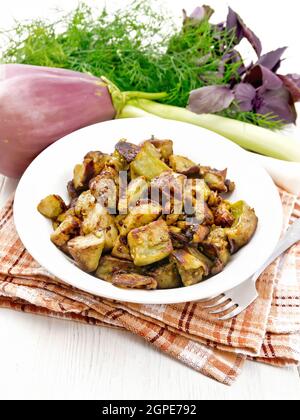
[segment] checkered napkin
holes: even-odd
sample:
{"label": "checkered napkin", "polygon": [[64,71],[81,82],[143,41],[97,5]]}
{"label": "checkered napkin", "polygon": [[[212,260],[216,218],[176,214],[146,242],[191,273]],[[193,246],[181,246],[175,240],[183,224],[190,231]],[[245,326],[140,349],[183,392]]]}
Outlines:
{"label": "checkered napkin", "polygon": [[[22,244],[16,232],[13,220],[12,200],[0,214],[0,307],[31,313],[76,321],[97,326],[105,326],[127,330],[142,337],[147,341],[164,352],[198,371],[227,385],[231,385],[239,374],[247,358],[278,366],[297,365],[300,361],[300,244],[295,246],[265,271],[258,281],[259,298],[244,313],[232,320],[225,322],[221,322],[206,314],[199,303],[188,303],[173,305],[141,305],[118,302],[100,298],[75,289],[52,276],[31,257]],[[284,211],[284,231],[295,217],[300,217],[300,199],[280,190]]]}

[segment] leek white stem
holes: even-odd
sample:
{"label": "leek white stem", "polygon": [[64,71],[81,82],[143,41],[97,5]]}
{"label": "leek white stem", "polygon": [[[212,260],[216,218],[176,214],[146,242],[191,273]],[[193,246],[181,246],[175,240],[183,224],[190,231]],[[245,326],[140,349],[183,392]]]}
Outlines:
{"label": "leek white stem", "polygon": [[[130,101],[128,105],[123,108],[122,117],[126,117],[126,114],[131,117],[148,116],[152,114],[162,118],[170,119],[190,123],[202,127],[219,134],[225,137],[246,149],[260,154],[279,159],[289,161],[300,162],[300,141],[276,132],[228,118],[207,114],[200,115],[193,113],[186,109],[161,104],[148,100],[138,99]],[[147,113],[142,116],[141,110]]]}

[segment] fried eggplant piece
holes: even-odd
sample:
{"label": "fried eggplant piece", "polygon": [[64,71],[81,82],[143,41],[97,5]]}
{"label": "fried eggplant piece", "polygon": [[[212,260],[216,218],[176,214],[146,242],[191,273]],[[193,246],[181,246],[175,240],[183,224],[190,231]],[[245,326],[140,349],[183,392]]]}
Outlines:
{"label": "fried eggplant piece", "polygon": [[80,227],[80,221],[77,217],[69,215],[65,218],[65,219],[57,228],[52,234],[51,236],[51,240],[56,246],[61,247],[62,247],[68,243],[70,239],[78,235]]}
{"label": "fried eggplant piece", "polygon": [[69,181],[67,185],[67,189],[70,200],[73,201],[77,199],[79,195],[78,191],[75,188],[74,183],[73,181]]}
{"label": "fried eggplant piece", "polygon": [[113,154],[109,157],[104,168],[107,167],[113,168],[118,172],[128,170],[128,164],[125,158],[116,150],[115,150]]}
{"label": "fried eggplant piece", "polygon": [[141,201],[139,205],[131,209],[123,222],[120,233],[121,233],[121,236],[126,236],[132,230],[146,225],[156,220],[160,217],[162,210],[161,206],[158,203],[150,201]]}
{"label": "fried eggplant piece", "polygon": [[136,267],[132,261],[125,260],[121,260],[110,255],[106,255],[101,258],[98,268],[96,272],[96,277],[97,277],[111,283],[114,276],[119,273],[141,273],[141,270],[137,267]]}
{"label": "fried eggplant piece", "polygon": [[93,163],[93,177],[94,177],[100,174],[107,162],[110,156],[99,151],[91,151],[85,156],[84,161],[92,161]]}
{"label": "fried eggplant piece", "polygon": [[201,166],[200,169],[200,174],[201,176],[205,181],[211,190],[216,191],[220,193],[224,193],[228,192],[228,188],[226,184],[227,170],[227,169],[220,171],[209,167]]}
{"label": "fried eggplant piece", "polygon": [[115,218],[114,218],[116,226],[120,234],[125,218],[128,216],[126,214],[122,215],[122,214],[115,216]]}
{"label": "fried eggplant piece", "polygon": [[235,191],[236,187],[236,185],[233,181],[229,180],[227,180],[226,179],[225,184],[227,188],[227,192],[231,193]]}
{"label": "fried eggplant piece", "polygon": [[225,230],[221,228],[217,228],[212,230],[206,240],[201,243],[201,247],[205,255],[207,255],[210,259],[214,260],[214,265],[212,268],[212,273],[213,275],[217,274],[223,270],[230,260],[231,256],[229,248],[229,244],[227,240],[227,236]]}
{"label": "fried eggplant piece", "polygon": [[79,217],[86,217],[88,214],[94,207],[96,203],[96,199],[95,198],[92,194],[90,190],[86,190],[88,191],[83,192],[78,198],[75,205],[75,214]]}
{"label": "fried eggplant piece", "polygon": [[172,226],[172,227],[169,228],[169,232],[172,243],[174,249],[179,249],[184,248],[188,246],[190,242],[189,238],[183,233],[181,229]]}
{"label": "fried eggplant piece", "polygon": [[212,263],[208,258],[197,250],[193,248],[187,248],[183,249],[178,249],[173,252],[172,257],[177,266],[182,282],[186,287],[197,284],[201,282],[210,274]]}
{"label": "fried eggplant piece", "polygon": [[49,195],[40,202],[37,208],[40,213],[47,218],[53,220],[57,219],[57,217],[66,211],[67,207],[64,201],[60,196],[56,195]]}
{"label": "fried eggplant piece", "polygon": [[83,163],[75,166],[73,174],[73,184],[76,191],[82,191],[89,188],[88,187],[89,181],[93,178],[94,174],[94,163],[92,159],[85,159]]}
{"label": "fried eggplant piece", "polygon": [[173,155],[173,141],[171,140],[160,140],[153,138],[153,139],[146,141],[152,144],[155,148],[159,150],[161,158],[161,159],[167,163],[168,163],[170,156]]}
{"label": "fried eggplant piece", "polygon": [[[200,179],[187,179],[184,186],[184,210],[186,214],[190,217],[200,212],[200,219],[204,217],[204,211],[207,206],[207,203],[211,194],[211,190],[205,182],[204,180]],[[198,221],[201,223],[201,220]]]}
{"label": "fried eggplant piece", "polygon": [[116,286],[121,288],[132,289],[138,289],[153,290],[157,289],[157,282],[155,278],[143,275],[136,273],[116,273],[112,278],[112,284]]}
{"label": "fried eggplant piece", "polygon": [[157,267],[150,271],[151,276],[154,277],[157,282],[157,289],[171,289],[178,288],[183,286],[179,273],[176,266],[175,262],[168,259],[167,261],[160,264],[159,263]]}
{"label": "fried eggplant piece", "polygon": [[235,219],[231,211],[231,205],[230,203],[226,201],[222,201],[213,211],[214,215],[214,223],[218,226],[220,226],[224,228],[227,227],[232,227],[233,223],[234,223]]}
{"label": "fried eggplant piece", "polygon": [[207,201],[209,207],[211,208],[215,208],[219,206],[223,201],[222,197],[220,196],[218,192],[214,191],[210,191],[212,192],[210,193]]}
{"label": "fried eggplant piece", "polygon": [[194,244],[199,244],[203,242],[206,239],[210,232],[210,228],[208,226],[200,225],[192,225],[190,229],[191,235],[192,233],[192,238],[191,243]]}
{"label": "fried eggplant piece", "polygon": [[89,184],[90,191],[97,201],[101,203],[105,207],[113,208],[116,209],[118,200],[118,190],[117,186],[119,181],[119,177],[118,173],[115,168],[106,166],[101,174],[91,180]]}
{"label": "fried eggplant piece", "polygon": [[120,213],[127,213],[129,208],[130,209],[134,207],[142,200],[143,201],[148,199],[148,195],[149,185],[145,177],[139,177],[132,180],[127,187],[125,203],[120,199],[119,202],[118,209]]}
{"label": "fried eggplant piece", "polygon": [[56,230],[60,225],[67,217],[72,216],[72,217],[76,216],[74,208],[70,208],[65,212],[59,215],[55,221],[53,221],[53,229]]}
{"label": "fried eggplant piece", "polygon": [[140,146],[130,143],[125,140],[120,140],[122,141],[119,141],[115,147],[115,148],[121,156],[125,159],[127,163],[131,163],[136,157],[140,151]]}
{"label": "fried eggplant piece", "polygon": [[224,229],[226,233],[230,246],[230,251],[232,255],[250,242],[256,231],[258,223],[258,219],[254,211],[247,203],[243,201],[239,201],[231,206],[231,211],[234,217],[234,222],[231,228]]}
{"label": "fried eggplant piece", "polygon": [[128,235],[128,241],[130,252],[136,266],[146,266],[162,260],[171,254],[173,250],[172,242],[169,233],[168,227],[165,221],[161,220],[151,223],[146,226],[132,230]]}
{"label": "fried eggplant piece", "polygon": [[105,236],[104,232],[98,231],[97,234],[90,234],[86,236],[79,236],[74,238],[69,241],[67,245],[69,253],[77,263],[80,268],[87,273],[91,273],[96,271],[98,267],[101,256],[104,248],[105,242]]}
{"label": "fried eggplant piece", "polygon": [[151,191],[151,197],[153,200],[161,203],[163,208],[163,215],[178,215],[182,214],[184,205],[183,199],[184,197],[184,191],[186,176],[178,174],[171,170],[169,170],[164,172],[160,175],[152,180],[150,187]]}
{"label": "fried eggplant piece", "polygon": [[138,176],[143,176],[149,181],[150,181],[164,172],[171,169],[160,159],[160,153],[151,143],[147,142],[142,145],[142,146],[140,151],[136,157],[130,165],[130,167],[134,174]]}
{"label": "fried eggplant piece", "polygon": [[194,215],[193,216],[193,223],[207,226],[211,226],[215,224],[214,216],[213,212],[207,204],[208,203],[204,203],[204,204],[198,206]]}
{"label": "fried eggplant piece", "polygon": [[170,215],[166,215],[165,219],[168,226],[171,226],[176,224],[179,219],[180,215],[178,214],[168,214]]}
{"label": "fried eggplant piece", "polygon": [[97,234],[98,231],[104,231],[105,235],[105,240],[104,251],[108,252],[112,250],[117,239],[119,234],[117,228],[115,224],[114,217],[110,214],[106,208],[101,205],[102,204],[97,203],[84,219],[81,228],[81,235],[87,235],[91,233]]}
{"label": "fried eggplant piece", "polygon": [[129,248],[127,239],[126,235],[125,237],[120,235],[117,240],[112,251],[112,256],[118,258],[127,260],[132,261],[132,259]]}
{"label": "fried eggplant piece", "polygon": [[200,166],[195,163],[189,159],[185,157],[178,155],[171,155],[169,161],[169,165],[175,172],[188,176],[195,176],[199,175],[200,171]]}

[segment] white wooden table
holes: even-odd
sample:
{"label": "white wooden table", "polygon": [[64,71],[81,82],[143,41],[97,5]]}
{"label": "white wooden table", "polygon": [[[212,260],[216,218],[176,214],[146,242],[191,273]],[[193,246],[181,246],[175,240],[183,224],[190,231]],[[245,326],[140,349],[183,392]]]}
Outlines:
{"label": "white wooden table", "polygon": [[[278,369],[253,363],[247,363],[242,375],[232,388],[228,388],[202,376],[159,352],[139,338],[128,333],[28,315],[0,309],[0,357],[1,363],[0,386],[0,399],[198,399],[202,400],[253,399],[300,399],[300,373],[296,368]],[[283,45],[290,45],[288,64],[284,71],[300,70],[300,61],[298,51],[299,27],[298,23],[297,2],[290,0],[285,0],[285,8],[273,7],[271,13],[269,3],[258,0],[247,2],[233,0],[229,3],[247,18],[247,22],[261,34],[267,50]],[[77,0],[26,0],[11,0],[1,7],[0,26],[8,25],[13,17],[26,18],[48,15],[50,7],[58,6],[68,9],[77,4]],[[16,182],[0,176],[0,208],[4,203],[16,186]],[[199,4],[199,0],[187,0],[183,1],[163,0],[178,14],[182,7],[189,9]],[[226,4],[223,0],[211,0],[209,3],[218,10],[218,17],[224,16]],[[265,20],[272,12],[272,28],[269,20]],[[281,14],[286,11],[287,15],[285,20]],[[124,0],[111,2],[125,4]],[[296,13],[290,13],[293,7]]]}

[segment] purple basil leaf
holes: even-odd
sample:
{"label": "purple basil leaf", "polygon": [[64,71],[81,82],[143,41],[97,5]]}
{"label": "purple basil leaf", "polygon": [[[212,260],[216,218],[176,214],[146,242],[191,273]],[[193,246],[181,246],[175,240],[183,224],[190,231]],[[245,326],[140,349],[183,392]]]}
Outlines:
{"label": "purple basil leaf", "polygon": [[262,96],[258,93],[255,110],[256,112],[264,115],[270,113],[277,115],[279,120],[282,120],[287,123],[296,123],[297,117],[297,113],[289,91],[283,86],[280,89],[267,91]]}
{"label": "purple basil leaf", "polygon": [[262,94],[265,90],[276,90],[282,87],[283,83],[279,77],[267,68],[260,65],[256,65],[251,69],[248,72],[244,80],[245,83],[249,83],[255,88],[260,88]]}
{"label": "purple basil leaf", "polygon": [[214,14],[214,10],[209,6],[205,5],[201,7],[197,7],[190,16],[188,16],[186,10],[183,10],[184,18],[184,25],[189,24],[196,24],[200,23],[205,20],[209,20],[212,15]]}
{"label": "purple basil leaf", "polygon": [[246,71],[247,70],[244,63],[243,59],[241,55],[238,51],[234,49],[226,54],[223,58],[222,60],[225,64],[227,63],[231,64],[240,63],[240,66],[237,71],[240,76],[242,76]]}
{"label": "purple basil leaf", "polygon": [[260,39],[256,36],[254,32],[249,29],[239,15],[229,7],[229,12],[227,18],[227,31],[231,31],[235,30],[238,43],[244,38],[248,40],[253,47],[259,58],[262,52],[262,45]]}
{"label": "purple basil leaf", "polygon": [[300,101],[300,75],[294,74],[288,74],[290,75],[283,76],[279,75],[280,78],[283,82],[286,88],[288,89],[292,96],[294,102],[296,102]]}
{"label": "purple basil leaf", "polygon": [[282,56],[287,49],[287,47],[284,47],[270,52],[264,55],[258,60],[257,65],[261,65],[276,73],[277,71],[280,67],[282,60]]}
{"label": "purple basil leaf", "polygon": [[240,110],[246,112],[253,111],[253,101],[255,100],[256,96],[256,89],[251,85],[247,83],[239,83],[239,84],[235,86],[234,91],[236,102],[238,103]]}
{"label": "purple basil leaf", "polygon": [[234,95],[229,87],[225,86],[210,86],[198,89],[191,92],[188,107],[189,110],[198,114],[209,113],[216,113],[222,111],[230,106],[234,99]]}

